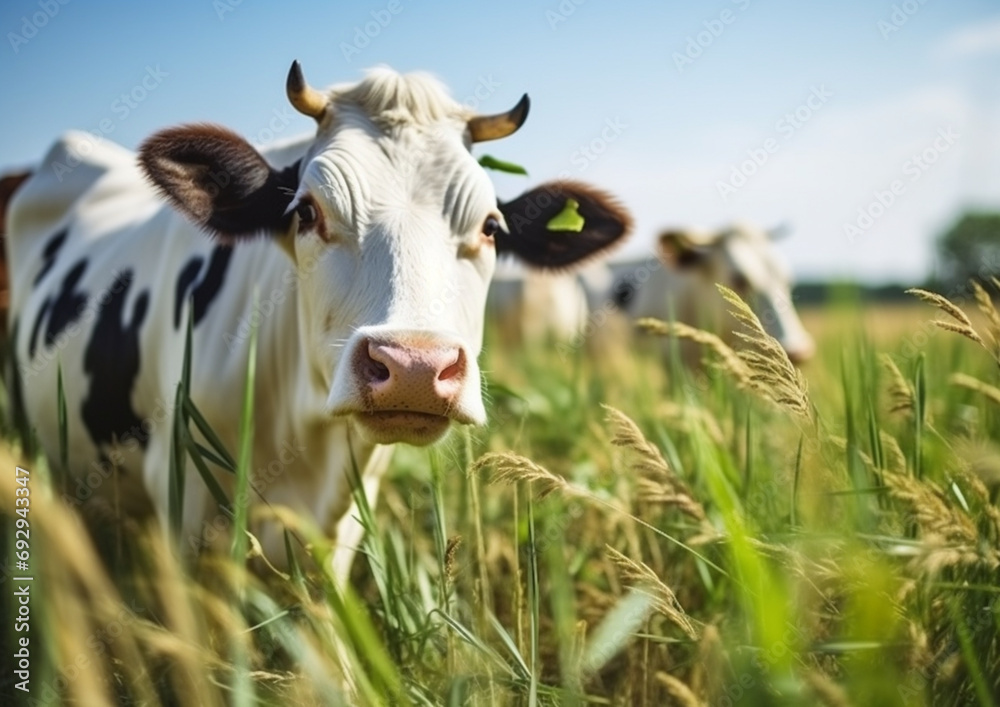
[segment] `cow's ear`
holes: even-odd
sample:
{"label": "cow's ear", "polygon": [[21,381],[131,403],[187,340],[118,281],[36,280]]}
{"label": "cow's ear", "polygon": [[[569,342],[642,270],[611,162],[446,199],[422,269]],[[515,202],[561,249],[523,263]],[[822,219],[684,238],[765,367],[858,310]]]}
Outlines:
{"label": "cow's ear", "polygon": [[700,266],[706,262],[711,254],[712,238],[706,234],[695,233],[689,231],[669,230],[661,233],[658,237],[656,245],[658,258],[668,266],[679,268],[688,268]]}
{"label": "cow's ear", "polygon": [[208,231],[227,240],[250,236],[261,232],[282,233],[292,218],[286,212],[297,188],[298,164],[279,172],[273,169],[253,146],[241,137],[220,126],[200,124],[166,129],[150,137],[140,148],[139,161],[147,176],[175,207]]}
{"label": "cow's ear", "polygon": [[608,194],[580,182],[566,180],[547,183],[528,191],[512,201],[498,205],[507,222],[507,230],[496,233],[497,254],[512,253],[527,265],[545,269],[563,269],[606,251],[624,240],[631,230],[632,220],[627,210]]}

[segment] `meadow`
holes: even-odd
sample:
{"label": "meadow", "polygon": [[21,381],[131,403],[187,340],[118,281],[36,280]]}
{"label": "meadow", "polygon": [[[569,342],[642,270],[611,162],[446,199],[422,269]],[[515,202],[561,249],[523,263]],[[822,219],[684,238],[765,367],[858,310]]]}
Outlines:
{"label": "meadow", "polygon": [[[31,469],[32,701],[37,704],[708,705],[992,705],[1000,703],[1000,318],[987,297],[968,296],[964,314],[942,302],[863,307],[847,292],[826,307],[804,311],[804,321],[817,340],[818,355],[798,373],[744,312],[744,338],[731,348],[695,330],[671,329],[700,343],[704,366],[685,367],[679,345],[665,362],[658,354],[655,323],[633,338],[609,334],[571,346],[512,347],[489,331],[484,360],[492,422],[486,429],[458,430],[432,450],[400,447],[375,508],[358,509],[370,532],[354,564],[351,587],[337,587],[321,568],[331,549],[310,520],[269,509],[289,524],[288,549],[304,544],[308,555],[281,573],[256,556],[252,574],[235,558],[256,554],[252,537],[188,567],[173,557],[155,532],[101,518],[100,555],[75,512],[59,500],[43,460],[25,457],[8,415],[4,470],[19,461]],[[205,466],[247,476],[242,451],[202,448],[199,463],[186,465],[189,480]],[[0,506],[5,544],[13,547],[15,476],[0,474]],[[13,685],[14,622],[5,621],[0,695],[19,696]],[[246,514],[234,507],[229,527],[243,528]],[[5,616],[15,616],[12,592],[4,592]]]}

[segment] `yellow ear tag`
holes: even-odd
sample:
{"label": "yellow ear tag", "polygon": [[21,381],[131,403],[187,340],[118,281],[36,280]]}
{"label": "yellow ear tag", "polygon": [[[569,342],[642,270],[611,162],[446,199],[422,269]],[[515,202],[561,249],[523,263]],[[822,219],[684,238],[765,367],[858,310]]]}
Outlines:
{"label": "yellow ear tag", "polygon": [[572,232],[581,232],[585,224],[585,219],[578,213],[579,203],[575,200],[569,197],[563,209],[546,224],[547,229],[551,231]]}

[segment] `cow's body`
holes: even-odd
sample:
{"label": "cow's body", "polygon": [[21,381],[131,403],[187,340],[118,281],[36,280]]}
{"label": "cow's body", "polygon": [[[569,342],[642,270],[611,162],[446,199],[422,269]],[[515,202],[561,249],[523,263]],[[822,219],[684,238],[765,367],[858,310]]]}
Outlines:
{"label": "cow's body", "polygon": [[581,335],[585,328],[590,310],[587,290],[577,273],[549,273],[514,267],[499,267],[491,283],[487,303],[487,314],[496,324],[507,342],[525,342],[533,344],[570,341]]}
{"label": "cow's body", "polygon": [[[258,362],[254,440],[254,482],[272,504],[286,504],[321,521],[342,516],[351,498],[344,474],[329,472],[348,468],[350,449],[364,466],[376,447],[348,433],[348,421],[328,417],[324,389],[308,384],[311,374],[302,347],[288,345],[301,339],[295,269],[268,240],[260,239],[229,247],[209,240],[194,224],[164,202],[140,172],[133,153],[106,142],[96,145],[80,165],[57,180],[52,164],[69,165],[71,156],[94,142],[90,136],[70,134],[56,144],[33,178],[19,191],[12,209],[15,237],[9,251],[16,271],[11,310],[18,313],[16,351],[27,412],[50,459],[58,459],[57,372],[61,364],[69,412],[69,457],[75,482],[71,495],[79,500],[114,493],[111,468],[116,462],[127,474],[138,475],[151,497],[166,497],[168,480],[163,461],[168,459],[174,398],[183,360],[187,317],[193,316],[191,388],[193,400],[229,450],[237,450],[239,414],[245,380],[251,323],[258,323]],[[185,501],[186,537],[201,538],[203,524],[225,525],[199,482],[189,483]],[[389,457],[382,453],[368,471],[376,479]],[[66,201],[55,203],[51,195],[61,192]],[[219,474],[224,485],[231,476]]]}
{"label": "cow's body", "polygon": [[[488,179],[468,153],[469,142],[512,133],[526,114],[477,125],[432,82],[381,71],[352,89],[323,94],[306,88],[295,65],[288,86],[293,105],[317,119],[318,133],[261,158],[247,143],[220,128],[198,126],[165,131],[145,144],[141,156],[81,134],[69,134],[57,143],[10,203],[8,246],[17,379],[26,412],[50,460],[59,460],[57,370],[62,368],[68,415],[71,497],[122,497],[141,487],[161,521],[165,519],[174,399],[182,371],[187,320],[193,325],[191,385],[192,399],[228,449],[236,450],[252,323],[258,325],[252,483],[270,504],[288,505],[329,530],[346,518],[337,540],[343,551],[335,569],[345,573],[360,528],[350,518],[349,470],[357,463],[372,493],[394,442],[431,443],[453,422],[482,424],[485,419],[476,360],[481,345],[484,298],[494,264],[493,237],[500,216]],[[184,503],[183,541],[196,543],[228,525],[201,481],[189,470]],[[281,533],[272,525],[260,531],[266,554],[281,561]],[[496,236],[531,243],[542,225],[520,217],[524,226]],[[594,225],[613,225],[596,203],[585,202]],[[549,187],[550,216],[560,209],[564,186]],[[525,206],[517,201],[500,207],[509,221]],[[545,262],[545,247],[535,247],[527,256]],[[205,237],[204,229],[224,236],[233,246]]]}
{"label": "cow's body", "polygon": [[[768,332],[779,341],[794,361],[806,360],[812,355],[815,345],[797,315],[791,296],[791,276],[771,242],[771,233],[745,224],[736,224],[731,227],[713,232],[671,230],[661,234],[657,242],[657,257],[611,265],[613,276],[612,297],[631,317],[683,322],[718,334],[729,341],[736,323],[714,285],[718,283],[733,289],[751,304]],[[665,340],[662,351],[669,353],[671,345]]]}

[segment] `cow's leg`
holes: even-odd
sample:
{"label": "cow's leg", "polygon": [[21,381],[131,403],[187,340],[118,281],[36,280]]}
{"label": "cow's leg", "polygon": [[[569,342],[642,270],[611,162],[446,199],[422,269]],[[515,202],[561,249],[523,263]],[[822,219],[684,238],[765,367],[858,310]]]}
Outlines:
{"label": "cow's leg", "polygon": [[[349,509],[336,524],[334,537],[335,547],[331,561],[333,576],[340,586],[344,586],[348,583],[353,559],[363,539],[365,531],[359,518],[357,505],[352,503]],[[362,474],[362,484],[369,507],[374,508],[381,479],[390,462],[393,448],[389,446],[380,446],[375,448]]]}

